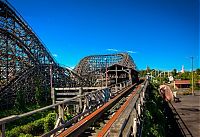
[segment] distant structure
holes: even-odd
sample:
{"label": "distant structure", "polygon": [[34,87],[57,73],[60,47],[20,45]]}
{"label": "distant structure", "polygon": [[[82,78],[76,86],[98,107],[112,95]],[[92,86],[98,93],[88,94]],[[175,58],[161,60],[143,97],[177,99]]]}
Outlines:
{"label": "distant structure", "polygon": [[173,82],[174,80],[173,76],[169,76],[169,78],[168,76],[169,82]]}
{"label": "distant structure", "polygon": [[184,65],[182,65],[181,73],[184,73]]}

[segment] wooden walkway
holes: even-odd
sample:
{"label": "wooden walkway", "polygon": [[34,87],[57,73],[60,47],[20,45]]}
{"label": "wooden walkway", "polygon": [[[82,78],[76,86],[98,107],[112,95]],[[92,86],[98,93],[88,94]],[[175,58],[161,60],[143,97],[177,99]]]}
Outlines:
{"label": "wooden walkway", "polygon": [[[176,102],[178,103],[172,102],[172,104],[178,113],[185,124],[191,133],[193,137],[199,137],[200,133],[200,91],[197,91],[195,95],[196,96],[190,95],[181,95],[177,96],[179,97],[181,102]],[[185,130],[187,129],[182,129]]]}

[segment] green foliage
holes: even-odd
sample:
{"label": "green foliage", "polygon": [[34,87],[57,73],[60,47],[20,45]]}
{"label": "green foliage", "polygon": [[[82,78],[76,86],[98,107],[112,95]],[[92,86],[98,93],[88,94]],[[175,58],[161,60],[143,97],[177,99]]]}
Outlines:
{"label": "green foliage", "polygon": [[196,69],[197,76],[198,75],[200,75],[200,68]]}
{"label": "green foliage", "polygon": [[[20,119],[14,121],[7,124],[6,125],[6,129],[9,130],[18,126],[25,125],[28,123],[32,122],[47,116],[48,114],[53,112],[53,110],[49,109],[51,110],[40,112],[39,112],[30,116],[24,117]],[[12,115],[16,115],[28,112],[42,107],[44,106],[34,105],[32,106],[26,106],[26,109],[20,110],[19,110],[15,108],[9,109],[11,110],[0,111],[0,118],[1,118]]]}
{"label": "green foliage", "polygon": [[183,72],[185,73],[180,73],[179,76],[179,78],[183,80],[187,80],[191,79],[191,73],[189,72]]}
{"label": "green foliage", "polygon": [[64,112],[64,120],[67,121],[73,118],[73,116],[72,115],[67,113],[68,112]]}
{"label": "green foliage", "polygon": [[166,77],[159,77],[155,78],[155,79],[159,85],[162,84],[166,83],[170,80]]}
{"label": "green foliage", "polygon": [[36,87],[35,92],[35,96],[37,104],[42,104],[43,100],[42,102],[42,90],[38,87],[40,86]]}
{"label": "green foliage", "polygon": [[25,103],[25,96],[23,92],[19,90],[16,92],[16,94],[15,107],[20,110],[24,109]]}
{"label": "green foliage", "polygon": [[140,78],[141,77],[145,77],[147,75],[147,71],[145,70],[140,70],[139,73]]}
{"label": "green foliage", "polygon": [[173,69],[172,72],[171,72],[173,77],[176,77],[177,73],[177,70],[175,69]]}
{"label": "green foliage", "polygon": [[39,105],[43,103],[44,103],[45,100],[44,99],[43,91],[40,84],[41,84],[41,82],[37,77],[35,81],[36,82],[35,93],[35,98],[38,105],[39,103]]}
{"label": "green foliage", "polygon": [[165,136],[166,121],[165,116],[163,112],[163,100],[160,95],[158,91],[157,90],[157,86],[159,85],[150,85],[150,93],[146,104],[144,125],[143,132],[143,136],[146,137],[150,137],[148,136],[155,137],[161,137]]}
{"label": "green foliage", "polygon": [[48,117],[42,118],[40,119],[30,123],[26,125],[16,127],[11,130],[6,132],[6,136],[13,137],[24,136],[22,137],[26,136],[27,137],[38,136],[53,129],[55,121],[56,114],[54,113],[50,113],[46,116]]}
{"label": "green foliage", "polygon": [[45,120],[44,125],[44,131],[47,132],[54,128],[54,126],[56,115],[55,113],[52,113],[48,114],[48,115]]}
{"label": "green foliage", "polygon": [[20,133],[19,137],[34,137],[34,136],[30,134],[26,134]]}
{"label": "green foliage", "polygon": [[[196,90],[200,89],[198,82],[200,79],[200,74],[199,76],[197,72],[195,72],[193,73],[194,79],[194,89]],[[191,78],[190,83],[192,83],[192,79]]]}

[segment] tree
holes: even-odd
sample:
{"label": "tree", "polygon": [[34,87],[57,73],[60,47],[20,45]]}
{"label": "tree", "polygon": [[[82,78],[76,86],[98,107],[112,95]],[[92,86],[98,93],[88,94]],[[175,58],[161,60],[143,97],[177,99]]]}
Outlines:
{"label": "tree", "polygon": [[150,73],[150,67],[148,65],[146,69],[147,73]]}
{"label": "tree", "polygon": [[15,103],[15,107],[20,110],[22,110],[26,107],[24,107],[25,105],[25,93],[24,95],[23,90],[17,90],[16,95]]}
{"label": "tree", "polygon": [[171,72],[173,77],[175,77],[177,74],[177,70],[175,69],[173,69],[172,72]]}
{"label": "tree", "polygon": [[196,69],[197,76],[198,75],[200,75],[200,68]]}
{"label": "tree", "polygon": [[[200,81],[200,75],[198,75],[198,74],[194,72],[193,74],[194,76],[194,89],[199,89],[198,84],[199,79]],[[192,83],[192,79],[191,78],[190,83]],[[192,76],[192,73],[191,74]]]}
{"label": "tree", "polygon": [[191,72],[183,72],[185,73],[180,73],[180,78],[183,80],[189,80],[191,78],[190,73]]}

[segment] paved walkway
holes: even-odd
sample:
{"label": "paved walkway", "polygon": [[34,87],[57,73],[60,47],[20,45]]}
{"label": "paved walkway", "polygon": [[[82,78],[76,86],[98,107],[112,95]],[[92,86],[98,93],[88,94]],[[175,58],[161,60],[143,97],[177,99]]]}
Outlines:
{"label": "paved walkway", "polygon": [[[178,113],[191,133],[194,137],[199,137],[200,135],[200,92],[196,92],[195,96],[191,95],[178,95],[178,98],[179,96],[181,102],[176,102],[178,103],[172,102],[172,103]],[[187,129],[183,129],[184,131]]]}

